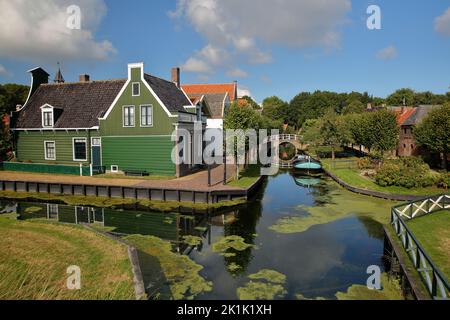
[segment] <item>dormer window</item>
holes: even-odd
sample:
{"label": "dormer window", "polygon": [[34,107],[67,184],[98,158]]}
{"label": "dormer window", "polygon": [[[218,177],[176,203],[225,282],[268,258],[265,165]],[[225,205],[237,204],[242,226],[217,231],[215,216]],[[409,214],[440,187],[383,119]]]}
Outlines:
{"label": "dormer window", "polygon": [[138,82],[132,84],[132,95],[133,97],[138,96],[140,96],[140,83]]}
{"label": "dormer window", "polygon": [[54,126],[54,122],[55,118],[54,113],[54,109],[52,106],[48,105],[43,105],[45,106],[41,107],[42,113],[42,127],[45,128],[53,128]]}

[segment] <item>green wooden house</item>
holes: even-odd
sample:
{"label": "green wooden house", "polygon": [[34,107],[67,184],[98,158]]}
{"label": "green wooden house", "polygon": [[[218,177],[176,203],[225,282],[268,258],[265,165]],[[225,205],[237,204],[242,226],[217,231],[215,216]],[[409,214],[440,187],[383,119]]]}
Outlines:
{"label": "green wooden house", "polygon": [[[49,74],[41,68],[30,70],[32,81],[29,97],[23,107],[12,115],[12,130],[14,134],[16,162],[3,164],[5,170],[82,174],[87,175],[100,171],[116,173],[139,172],[155,175],[180,176],[188,174],[195,168],[189,164],[176,165],[172,160],[172,152],[177,143],[177,137],[173,133],[185,128],[193,133],[195,121],[206,127],[206,121],[176,82],[167,81],[145,73],[143,63],[128,64],[128,78],[103,81],[90,81],[89,76],[82,75],[79,82],[65,84],[62,77],[55,79],[55,83],[49,84]],[[177,157],[188,157],[181,151],[175,150]]]}

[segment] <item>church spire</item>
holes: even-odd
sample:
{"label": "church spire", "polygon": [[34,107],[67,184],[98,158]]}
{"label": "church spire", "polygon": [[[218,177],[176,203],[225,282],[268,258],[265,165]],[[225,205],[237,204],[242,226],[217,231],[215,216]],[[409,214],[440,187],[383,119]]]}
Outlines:
{"label": "church spire", "polygon": [[57,83],[64,83],[65,81],[61,72],[60,64],[58,61],[57,65],[58,63],[58,70],[55,77],[54,82]]}

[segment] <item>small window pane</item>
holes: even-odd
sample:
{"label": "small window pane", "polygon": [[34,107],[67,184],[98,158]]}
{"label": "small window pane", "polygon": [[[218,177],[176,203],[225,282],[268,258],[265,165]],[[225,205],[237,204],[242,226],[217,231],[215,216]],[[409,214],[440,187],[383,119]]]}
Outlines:
{"label": "small window pane", "polygon": [[74,142],[74,160],[85,161],[87,160],[86,145],[86,140],[82,139],[75,139]]}
{"label": "small window pane", "polygon": [[44,112],[44,127],[49,127],[53,126],[53,112]]}
{"label": "small window pane", "polygon": [[133,127],[135,122],[134,111],[134,107],[132,106],[128,107],[124,107],[124,126],[127,127]]}
{"label": "small window pane", "polygon": [[152,126],[153,124],[153,107],[151,106],[141,106],[141,126]]}
{"label": "small window pane", "polygon": [[92,141],[92,146],[101,146],[101,139],[99,138],[93,138]]}
{"label": "small window pane", "polygon": [[56,159],[55,142],[45,142],[45,156],[46,160],[54,160]]}
{"label": "small window pane", "polygon": [[132,89],[133,91],[133,96],[139,96],[140,94],[140,83],[133,83]]}

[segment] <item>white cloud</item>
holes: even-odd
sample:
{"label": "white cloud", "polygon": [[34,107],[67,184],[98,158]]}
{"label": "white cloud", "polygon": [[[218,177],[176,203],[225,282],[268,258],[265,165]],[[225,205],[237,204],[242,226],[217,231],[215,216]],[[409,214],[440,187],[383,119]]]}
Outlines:
{"label": "white cloud", "polygon": [[377,52],[376,57],[381,60],[389,60],[394,59],[398,56],[398,52],[395,46],[391,46],[384,48]]}
{"label": "white cloud", "polygon": [[[116,51],[110,41],[97,41],[94,37],[94,32],[104,17],[107,9],[103,0],[21,0],[0,0],[0,53],[0,57],[5,57],[17,59],[30,59],[34,61],[53,61],[59,59],[70,59],[83,60],[87,59],[100,60],[108,59]],[[66,9],[71,5],[78,5],[81,9],[81,30],[72,30],[67,27],[67,21],[70,17]]]}
{"label": "white cloud", "polygon": [[10,72],[8,72],[8,70],[2,65],[0,65],[0,76],[10,76]]}
{"label": "white cloud", "polygon": [[234,78],[243,78],[248,77],[248,73],[243,70],[242,70],[238,68],[235,68],[228,70],[227,73],[226,72],[227,76]]}
{"label": "white cloud", "polygon": [[[232,62],[239,60],[243,57],[247,63],[261,64],[272,62],[272,55],[263,48],[272,45],[280,45],[303,48],[308,47],[337,48],[340,44],[340,28],[346,21],[346,15],[351,9],[351,0],[345,0],[258,0],[256,4],[254,1],[228,0],[177,0],[177,6],[175,11],[168,13],[171,17],[179,19],[184,18],[191,24],[196,31],[204,37],[210,47],[220,48],[229,53]],[[205,61],[213,69],[222,66],[230,67],[229,62],[215,65],[209,61]],[[199,55],[194,56],[199,59]]]}
{"label": "white cloud", "polygon": [[450,36],[450,8],[448,8],[443,14],[435,19],[434,24],[435,30],[445,36]]}
{"label": "white cloud", "polygon": [[193,57],[189,58],[182,66],[183,71],[190,72],[210,74],[214,72],[215,67],[224,65],[228,62],[229,58],[229,54],[224,50],[218,47],[209,44],[199,51],[195,53]]}
{"label": "white cloud", "polygon": [[245,96],[252,97],[251,91],[246,87],[244,86],[239,86],[238,89],[238,97],[241,98]]}

